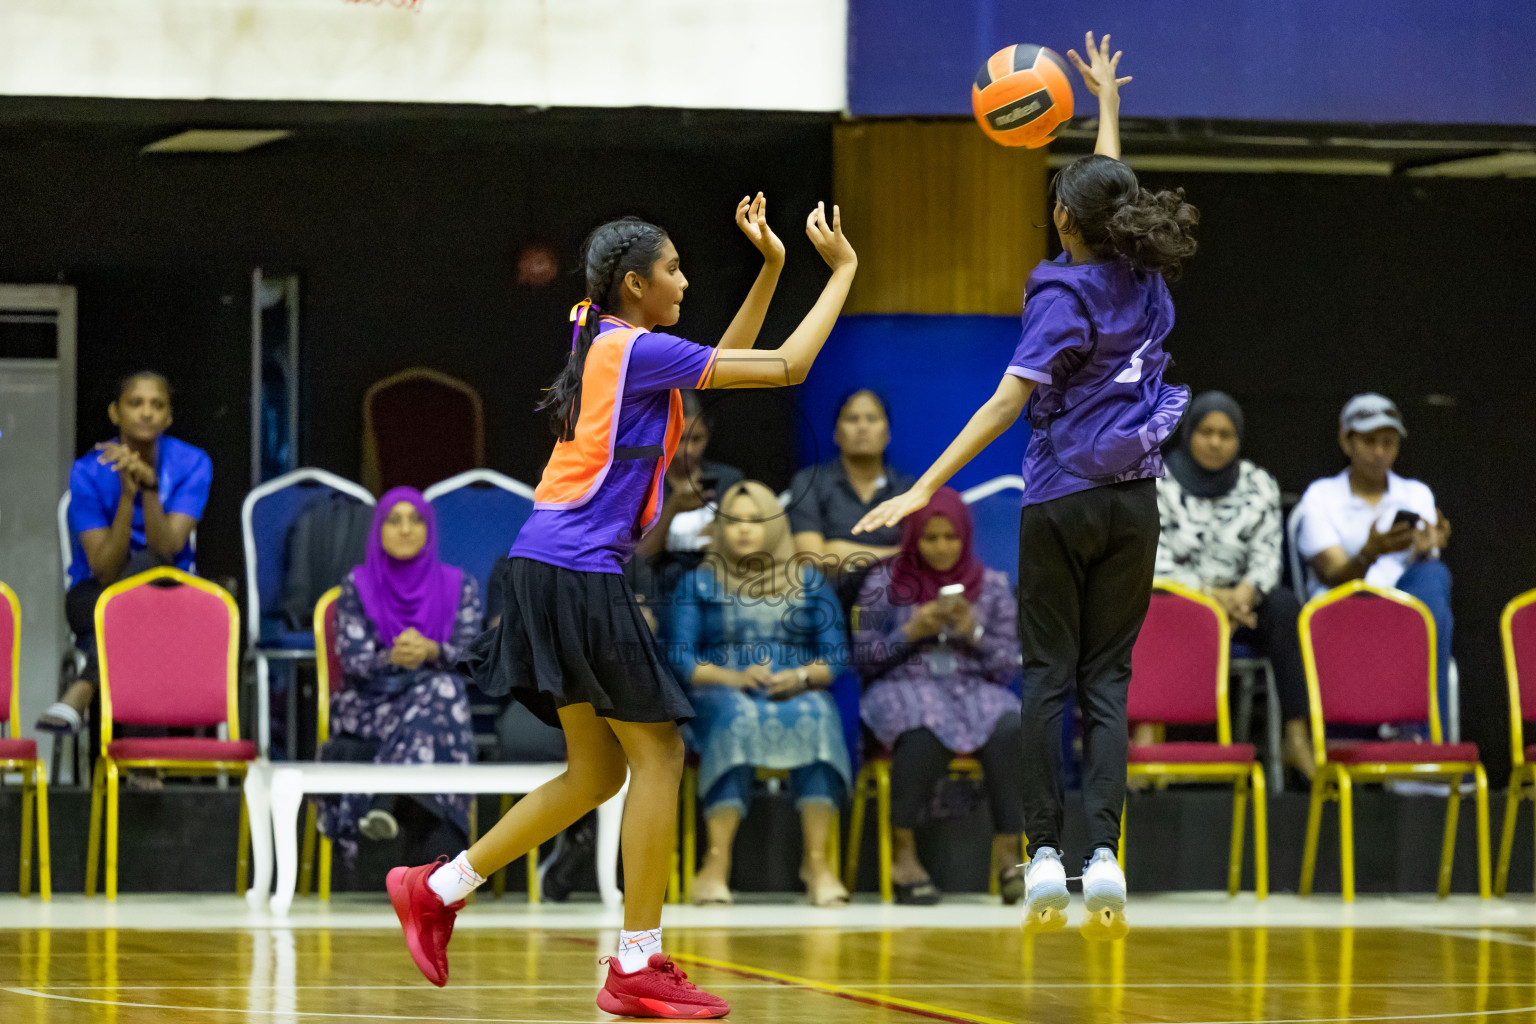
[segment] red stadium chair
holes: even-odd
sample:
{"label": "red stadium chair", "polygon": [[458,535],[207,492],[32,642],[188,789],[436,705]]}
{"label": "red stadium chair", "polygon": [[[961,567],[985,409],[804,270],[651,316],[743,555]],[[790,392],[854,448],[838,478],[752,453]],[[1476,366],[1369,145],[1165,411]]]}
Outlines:
{"label": "red stadium chair", "polygon": [[21,611],[17,594],[8,586],[0,581],[0,726],[5,726],[5,734],[0,736],[0,773],[15,771],[23,776],[18,894],[24,898],[30,894],[32,862],[32,827],[35,807],[37,831],[39,888],[41,901],[51,901],[51,871],[46,769],[38,758],[36,741],[17,738],[14,734],[20,723],[19,694],[19,666]]}
{"label": "red stadium chair", "polygon": [[[118,877],[119,778],[124,768],[151,768],[182,776],[244,776],[257,754],[255,743],[239,739],[237,680],[239,615],[234,599],[222,587],[172,568],[161,567],[127,578],[105,589],[95,606],[102,716],[101,753],[94,772],[85,887],[86,896],[96,894],[103,796],[106,802],[106,898],[116,900]],[[112,738],[116,724],[173,727],[227,727],[227,739],[198,737]],[[237,892],[244,892],[247,882],[251,819],[242,795],[238,847]]]}
{"label": "red stadium chair", "polygon": [[484,429],[481,397],[471,386],[442,372],[419,366],[387,377],[370,386],[363,400],[363,485],[377,495],[402,484],[424,490],[435,482],[484,465]]}
{"label": "red stadium chair", "polygon": [[1505,894],[1519,806],[1523,799],[1536,800],[1536,745],[1527,746],[1524,741],[1524,721],[1536,716],[1536,590],[1531,590],[1511,600],[1501,615],[1501,633],[1504,651],[1509,699],[1512,771],[1510,776],[1494,891],[1499,897]]}
{"label": "red stadium chair", "polygon": [[[1157,580],[1149,611],[1133,651],[1128,713],[1130,722],[1216,725],[1217,742],[1177,742],[1130,746],[1127,778],[1187,782],[1231,781],[1235,787],[1228,876],[1228,895],[1236,895],[1240,887],[1246,807],[1251,789],[1254,807],[1254,862],[1257,899],[1268,897],[1268,851],[1266,785],[1262,766],[1254,760],[1254,746],[1247,743],[1232,743],[1227,694],[1230,631],[1224,609],[1211,598],[1173,582]],[[1125,831],[1122,821],[1120,859],[1125,857]]]}
{"label": "red stadium chair", "polygon": [[[1302,896],[1312,892],[1323,803],[1333,799],[1339,803],[1341,876],[1344,902],[1355,900],[1353,793],[1354,784],[1406,778],[1444,780],[1450,784],[1438,885],[1439,896],[1448,896],[1463,775],[1472,774],[1475,784],[1480,896],[1490,897],[1489,838],[1487,780],[1475,743],[1443,743],[1436,696],[1435,624],[1427,608],[1411,595],[1353,580],[1314,598],[1303,607],[1298,625],[1308,684],[1315,765],[1300,887]],[[1374,726],[1384,723],[1429,721],[1430,743],[1350,741],[1328,743],[1325,739],[1325,723]]]}

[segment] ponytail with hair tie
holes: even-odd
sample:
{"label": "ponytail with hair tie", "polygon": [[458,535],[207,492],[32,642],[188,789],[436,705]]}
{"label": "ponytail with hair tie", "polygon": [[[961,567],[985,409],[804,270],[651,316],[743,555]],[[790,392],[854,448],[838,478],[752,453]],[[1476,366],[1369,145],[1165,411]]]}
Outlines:
{"label": "ponytail with hair tie", "polygon": [[576,325],[572,331],[572,352],[577,349],[582,330],[586,327],[589,311],[601,315],[602,309],[589,298],[584,298],[571,309],[569,320]]}
{"label": "ponytail with hair tie", "polygon": [[627,274],[633,272],[648,280],[653,265],[659,257],[668,235],[659,227],[634,217],[625,217],[602,225],[592,232],[582,248],[587,296],[571,308],[569,320],[573,324],[571,350],[566,364],[535,409],[549,413],[552,432],[560,442],[573,439],[579,414],[581,386],[587,352],[600,331],[603,308],[621,309],[620,289]]}

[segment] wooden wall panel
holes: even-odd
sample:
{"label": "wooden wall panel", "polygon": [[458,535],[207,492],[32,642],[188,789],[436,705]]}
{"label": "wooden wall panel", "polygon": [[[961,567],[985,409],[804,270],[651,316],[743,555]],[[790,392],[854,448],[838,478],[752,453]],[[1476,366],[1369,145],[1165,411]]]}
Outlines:
{"label": "wooden wall panel", "polygon": [[1025,278],[1046,253],[1046,150],[1009,149],[989,141],[971,121],[890,121],[838,124],[834,130],[834,182],[846,232],[860,253],[859,272],[846,308],[849,313],[1012,314],[1020,311]]}

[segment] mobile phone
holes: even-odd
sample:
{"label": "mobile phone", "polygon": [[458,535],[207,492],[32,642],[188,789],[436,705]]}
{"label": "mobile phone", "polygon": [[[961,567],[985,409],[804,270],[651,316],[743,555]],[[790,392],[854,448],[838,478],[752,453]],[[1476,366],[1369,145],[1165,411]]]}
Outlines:
{"label": "mobile phone", "polygon": [[1395,527],[1401,524],[1407,524],[1417,529],[1422,521],[1420,516],[1415,511],[1404,509],[1399,509],[1395,515],[1392,522],[1392,526]]}
{"label": "mobile phone", "polygon": [[958,599],[962,597],[965,591],[965,585],[960,583],[956,583],[943,586],[938,590],[938,599],[942,605],[949,605],[954,603]]}

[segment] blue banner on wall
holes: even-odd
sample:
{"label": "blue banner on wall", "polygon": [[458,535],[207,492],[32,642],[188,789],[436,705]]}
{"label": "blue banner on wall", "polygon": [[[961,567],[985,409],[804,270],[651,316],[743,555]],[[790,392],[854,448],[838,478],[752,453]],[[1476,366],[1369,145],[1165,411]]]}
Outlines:
{"label": "blue banner on wall", "polygon": [[[856,315],[841,318],[808,380],[799,389],[799,462],[802,466],[838,457],[832,438],[839,397],[855,387],[870,387],[884,395],[889,404],[891,439],[886,461],[916,477],[928,467],[997,387],[1019,340],[1019,319],[1005,316],[915,315]],[[1020,473],[1029,428],[1023,419],[956,475],[950,485],[962,490],[998,476]]]}
{"label": "blue banner on wall", "polygon": [[[1082,50],[1084,30],[1111,33],[1113,47],[1126,51],[1119,70],[1136,78],[1124,91],[1125,116],[1329,122],[1536,124],[1536,4],[1528,0],[1337,0],[1080,0],[1072,4],[1006,0],[849,0],[849,105],[855,116],[970,115],[970,83],[987,56],[1014,42]],[[1078,116],[1094,115],[1093,99],[1073,73]]]}

